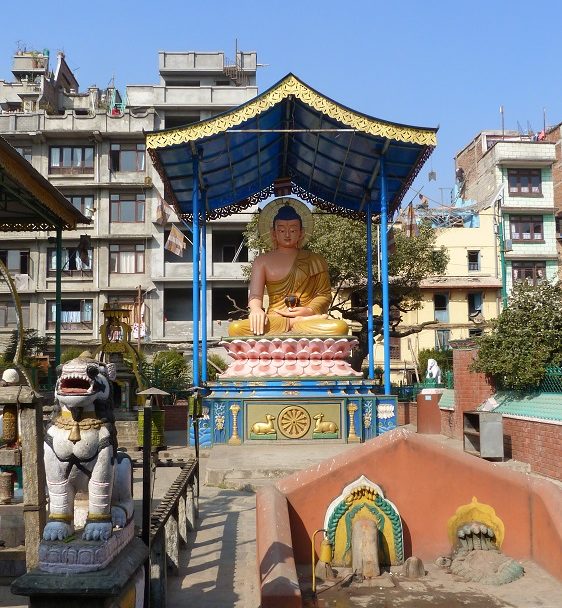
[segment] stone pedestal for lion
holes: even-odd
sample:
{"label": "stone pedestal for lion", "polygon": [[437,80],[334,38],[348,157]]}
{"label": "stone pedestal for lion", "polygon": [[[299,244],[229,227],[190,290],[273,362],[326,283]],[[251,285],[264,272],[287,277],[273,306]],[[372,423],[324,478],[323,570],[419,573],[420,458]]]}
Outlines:
{"label": "stone pedestal for lion", "polygon": [[233,361],[216,382],[209,383],[210,392],[203,400],[204,419],[200,422],[200,446],[205,447],[221,443],[235,446],[245,442],[267,441],[271,442],[314,441],[347,442],[352,443],[366,440],[396,427],[396,396],[379,394],[380,387],[375,381],[363,379],[363,374],[352,369],[349,358],[358,341],[352,337],[293,336],[288,334],[280,337],[244,337],[225,340],[221,343]]}

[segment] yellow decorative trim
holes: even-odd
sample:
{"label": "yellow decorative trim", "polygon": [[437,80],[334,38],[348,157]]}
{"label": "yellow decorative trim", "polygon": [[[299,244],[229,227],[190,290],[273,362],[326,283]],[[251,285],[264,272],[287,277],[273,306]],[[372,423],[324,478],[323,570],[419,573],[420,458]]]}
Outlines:
{"label": "yellow decorative trim", "polygon": [[153,149],[176,145],[212,136],[237,126],[273,107],[291,95],[310,107],[349,127],[361,132],[398,141],[428,146],[436,146],[436,135],[434,130],[395,124],[368,117],[344,107],[321,95],[290,74],[275,86],[244,105],[224,114],[190,126],[169,131],[147,134],[146,149]]}
{"label": "yellow decorative trim", "polygon": [[498,548],[501,548],[505,534],[505,530],[503,522],[496,514],[494,508],[489,505],[478,502],[476,497],[473,497],[471,503],[458,507],[454,516],[449,519],[447,524],[449,539],[452,547],[457,546],[457,530],[463,525],[474,522],[478,522],[483,524],[492,529],[495,535],[495,541]]}
{"label": "yellow decorative trim", "polygon": [[63,430],[72,430],[75,426],[81,430],[91,430],[89,429],[99,430],[107,422],[96,418],[87,418],[80,421],[68,420],[64,420],[59,416],[54,422],[55,426]]}
{"label": "yellow decorative trim", "polygon": [[111,514],[98,514],[88,513],[87,517],[87,521],[90,522],[111,522],[112,518]]}
{"label": "yellow decorative trim", "polygon": [[71,522],[73,518],[71,515],[61,514],[57,514],[51,513],[53,514],[49,514],[48,519],[51,521],[58,521]]}

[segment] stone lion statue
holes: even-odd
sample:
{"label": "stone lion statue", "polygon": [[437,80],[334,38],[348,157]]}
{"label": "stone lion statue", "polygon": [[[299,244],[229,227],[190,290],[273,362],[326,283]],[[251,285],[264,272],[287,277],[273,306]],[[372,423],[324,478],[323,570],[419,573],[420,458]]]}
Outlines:
{"label": "stone lion statue", "polygon": [[132,466],[130,458],[124,452],[117,452],[117,439],[114,421],[112,381],[115,377],[115,366],[95,360],[89,352],[84,352],[77,358],[62,365],[57,369],[58,377],[55,389],[55,405],[51,423],[47,429],[45,439],[45,466],[50,504],[48,521],[43,533],[44,540],[63,540],[74,533],[74,497],[77,492],[88,492],[88,514],[82,537],[86,540],[108,540],[114,527],[124,528],[133,518],[132,479]]}
{"label": "stone lion statue", "polygon": [[434,381],[437,384],[441,384],[442,378],[441,374],[441,370],[436,360],[432,358],[428,359],[427,368],[426,379]]}

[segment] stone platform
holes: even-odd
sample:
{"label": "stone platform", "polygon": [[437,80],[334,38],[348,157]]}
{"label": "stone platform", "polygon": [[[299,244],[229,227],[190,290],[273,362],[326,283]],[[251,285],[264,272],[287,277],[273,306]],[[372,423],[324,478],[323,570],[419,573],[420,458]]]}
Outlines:
{"label": "stone platform", "polygon": [[[106,541],[90,541],[75,539],[68,542],[52,541],[42,541],[39,546],[39,569],[45,572],[54,573],[64,573],[75,574],[95,571],[104,569],[116,556],[134,537],[134,524],[132,520],[124,529],[114,529],[110,538]],[[78,537],[81,532],[77,532]]]}

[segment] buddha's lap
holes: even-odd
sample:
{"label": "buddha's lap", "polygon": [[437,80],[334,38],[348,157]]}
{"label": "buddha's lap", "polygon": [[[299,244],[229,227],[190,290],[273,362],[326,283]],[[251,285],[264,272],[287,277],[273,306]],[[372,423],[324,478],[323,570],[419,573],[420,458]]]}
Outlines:
{"label": "buddha's lap", "polygon": [[[348,325],[343,319],[323,318],[317,315],[312,318],[295,319],[291,330],[288,326],[288,318],[277,315],[268,315],[266,318],[265,330],[264,335],[271,334],[271,335],[294,334],[340,336],[348,334]],[[255,336],[251,330],[249,319],[234,321],[229,325],[229,336],[234,337],[241,336]]]}

